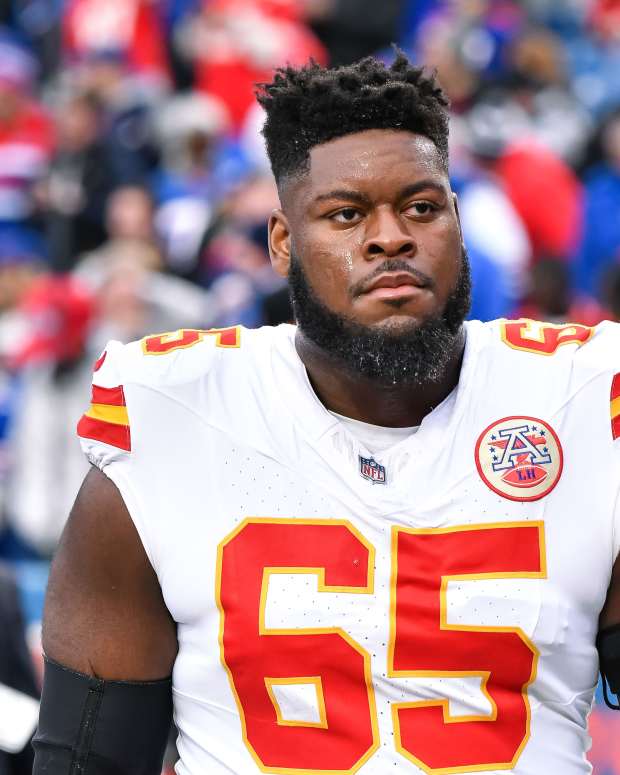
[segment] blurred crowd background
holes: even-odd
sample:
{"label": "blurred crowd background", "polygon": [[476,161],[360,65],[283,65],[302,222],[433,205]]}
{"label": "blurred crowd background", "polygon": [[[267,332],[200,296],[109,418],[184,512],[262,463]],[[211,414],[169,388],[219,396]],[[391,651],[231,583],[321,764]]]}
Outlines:
{"label": "blurred crowd background", "polygon": [[[91,365],[109,338],[130,341],[151,332],[187,327],[276,324],[291,318],[287,292],[268,261],[266,219],[278,200],[259,132],[263,118],[254,98],[255,83],[270,80],[275,66],[314,60],[339,66],[371,53],[390,61],[394,41],[416,61],[435,68],[452,102],[451,147],[452,172],[473,272],[475,319],[520,316],[594,324],[605,318],[620,320],[620,0],[152,0],[0,0],[0,559],[17,580],[18,605],[32,653],[39,653],[38,628],[48,563],[86,467],[73,430],[88,401]],[[612,733],[613,716],[599,706],[591,718],[596,775],[620,774],[620,735]]]}

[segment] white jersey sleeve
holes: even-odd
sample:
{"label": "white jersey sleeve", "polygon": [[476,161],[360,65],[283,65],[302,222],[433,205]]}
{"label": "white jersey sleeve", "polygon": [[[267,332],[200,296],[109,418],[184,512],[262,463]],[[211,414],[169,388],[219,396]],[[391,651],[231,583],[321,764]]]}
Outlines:
{"label": "white jersey sleeve", "polygon": [[95,365],[92,384],[91,403],[89,408],[79,421],[77,431],[83,451],[90,462],[102,471],[115,462],[121,463],[128,460],[131,449],[131,432],[121,370],[121,363],[124,346],[120,342],[110,341]]}
{"label": "white jersey sleeve", "polygon": [[156,526],[144,514],[137,471],[148,478],[152,466],[148,462],[152,455],[163,457],[175,453],[169,446],[169,433],[165,430],[168,419],[174,414],[180,434],[195,421],[184,408],[188,397],[199,393],[217,355],[219,347],[232,346],[239,332],[235,329],[218,332],[184,329],[170,333],[154,335],[126,345],[111,340],[95,365],[90,406],[79,422],[77,430],[83,451],[90,462],[112,480],[119,490],[152,564],[156,561]]}
{"label": "white jersey sleeve", "polygon": [[127,403],[126,379],[124,373],[125,350],[132,345],[126,346],[116,341],[110,341],[95,365],[90,406],[78,423],[77,431],[82,448],[89,462],[105,474],[118,488],[150,561],[153,565],[152,542],[139,497],[132,483],[132,431],[130,417],[131,410]]}

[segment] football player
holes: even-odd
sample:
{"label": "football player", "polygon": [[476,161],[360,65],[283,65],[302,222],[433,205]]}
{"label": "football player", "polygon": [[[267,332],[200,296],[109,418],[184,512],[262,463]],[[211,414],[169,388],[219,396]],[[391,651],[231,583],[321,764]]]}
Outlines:
{"label": "football player", "polygon": [[91,406],[78,425],[83,447],[93,466],[77,498],[53,565],[42,634],[47,667],[34,765],[36,775],[157,774],[172,713],[179,732],[179,775],[278,773],[459,773],[508,771],[522,775],[589,773],[587,723],[600,663],[612,689],[618,688],[620,591],[612,572],[619,548],[620,330],[616,324],[554,326],[527,320],[466,324],[471,278],[448,174],[448,103],[434,79],[399,55],[390,68],[371,58],[341,69],[282,68],[258,95],[267,115],[264,133],[282,204],[269,221],[273,268],[289,280],[297,327],[173,331],[124,346],[111,341],[95,366]]}

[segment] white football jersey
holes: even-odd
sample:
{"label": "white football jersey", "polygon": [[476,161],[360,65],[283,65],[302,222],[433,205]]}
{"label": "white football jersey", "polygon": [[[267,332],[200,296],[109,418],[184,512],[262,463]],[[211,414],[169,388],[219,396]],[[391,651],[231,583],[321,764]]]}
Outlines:
{"label": "white football jersey", "polygon": [[620,541],[618,518],[620,407],[620,325],[556,326],[524,320],[466,324],[467,340],[459,384],[450,396],[426,417],[417,432],[374,456],[315,396],[294,345],[295,327],[174,332],[127,345],[111,342],[95,368],[92,406],[78,424],[86,456],[118,486],[160,582],[167,607],[178,624],[179,649],[173,672],[174,714],[178,729],[179,775],[251,775],[255,773],[433,773],[510,772],[520,775],[589,773],[587,720],[599,671],[594,637]]}

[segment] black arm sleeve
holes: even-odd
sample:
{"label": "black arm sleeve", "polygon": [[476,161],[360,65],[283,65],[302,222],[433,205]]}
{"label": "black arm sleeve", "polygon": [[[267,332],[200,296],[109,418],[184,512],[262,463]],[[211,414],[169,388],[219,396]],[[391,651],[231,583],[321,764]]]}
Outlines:
{"label": "black arm sleeve", "polygon": [[160,775],[165,748],[172,718],[172,701],[171,678],[146,682],[106,681],[79,673],[46,659],[44,681],[38,730],[33,741],[35,756],[33,775]]}

